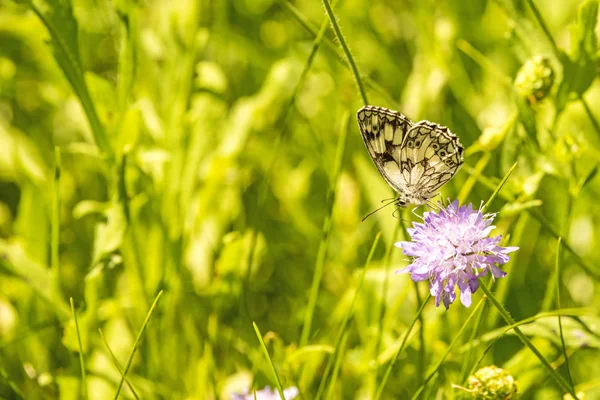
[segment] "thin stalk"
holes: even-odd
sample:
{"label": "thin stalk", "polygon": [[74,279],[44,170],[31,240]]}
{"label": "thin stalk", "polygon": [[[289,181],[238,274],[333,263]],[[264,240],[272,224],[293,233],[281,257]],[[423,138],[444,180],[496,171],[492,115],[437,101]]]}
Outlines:
{"label": "thin stalk", "polygon": [[397,351],[391,360],[378,387],[375,395],[373,400],[378,400],[381,396],[386,383],[392,370],[394,365],[402,351],[410,334],[416,323],[419,319],[426,305],[431,297],[430,293],[423,302],[418,310],[416,315],[411,324],[407,330]]}
{"label": "thin stalk", "polygon": [[493,193],[491,195],[487,202],[483,205],[482,210],[482,211],[488,208],[502,188],[510,176],[517,165],[516,161],[511,168],[509,170],[504,176],[502,180],[497,186]]}
{"label": "thin stalk", "polygon": [[130,368],[135,354],[141,340],[141,338],[149,322],[154,310],[163,292],[162,289],[157,295],[147,314],[145,319],[135,341],[126,363],[125,368],[121,377],[114,399],[118,400],[121,389],[127,374]]}
{"label": "thin stalk", "polygon": [[593,114],[587,102],[584,98],[581,94],[579,98],[587,114],[597,134],[598,135],[600,136],[600,124],[596,118]]}
{"label": "thin stalk", "polygon": [[381,236],[381,232],[379,232],[375,238],[369,253],[361,275],[356,289],[350,306],[343,320],[334,345],[334,352],[329,359],[321,379],[315,400],[319,400],[322,395],[325,388],[325,383],[334,364],[341,345],[344,334],[349,327],[349,323],[354,313],[354,308],[365,278],[369,266],[373,255]]}
{"label": "thin stalk", "polygon": [[350,331],[346,330],[343,335],[338,352],[339,356],[336,359],[332,374],[331,382],[330,382],[326,397],[326,400],[332,399],[331,398],[339,372],[343,358],[343,355],[346,348],[346,344],[348,337],[349,332]]}
{"label": "thin stalk", "polygon": [[[471,335],[469,339],[469,343],[473,343],[477,337],[478,332],[483,323],[487,303],[484,303],[480,310],[472,330]],[[468,372],[468,366],[472,356],[475,346],[473,346],[468,349],[467,353],[463,359],[461,370],[461,381],[466,381]]]}
{"label": "thin stalk", "polygon": [[[385,270],[385,275],[382,288],[382,299],[379,311],[379,316],[378,331],[376,339],[375,350],[375,354],[379,354],[381,345],[384,327],[384,319],[386,311],[386,301],[389,284],[389,277],[392,254],[392,251],[394,247],[394,242],[396,239],[402,225],[402,220],[396,226],[392,238],[392,240],[387,249],[386,252],[384,264]],[[376,371],[376,378],[377,376],[377,369]]]}
{"label": "thin stalk", "polygon": [[435,366],[431,370],[431,371],[422,384],[412,397],[412,400],[416,400],[424,390],[427,384],[437,373],[457,342],[461,338],[463,333],[470,324],[480,306],[484,303],[485,297],[482,297],[461,327],[448,347],[446,351],[442,356]]}
{"label": "thin stalk", "polygon": [[[123,375],[123,371],[116,357],[112,351],[101,329],[98,329],[100,336],[104,343],[106,348],[109,353],[114,364],[118,370],[122,377]],[[125,378],[125,381],[136,399],[137,400],[139,400],[139,397],[131,384],[127,378]]]}
{"label": "thin stalk", "polygon": [[274,376],[275,381],[281,400],[286,400],[284,394],[283,388],[280,381],[279,377],[265,344],[261,333],[256,323],[253,321],[253,326],[256,334],[261,346],[261,348],[270,366]]}
{"label": "thin stalk", "polygon": [[545,22],[533,0],[527,0],[527,3],[531,9],[537,21],[541,28],[551,45],[554,53],[559,60],[561,57],[560,51],[547,26]]}
{"label": "thin stalk", "polygon": [[[573,257],[575,262],[588,274],[596,281],[600,281],[600,274],[591,263],[579,256],[572,246],[564,239],[562,241],[562,245]],[[525,211],[527,212],[537,220],[548,233],[556,239],[561,236],[558,230],[537,210],[533,208],[526,208]],[[468,165],[463,165],[464,170],[471,175],[476,176],[479,182],[493,191],[495,187],[491,180],[480,174],[472,167]],[[509,202],[515,202],[517,199],[511,194],[500,193],[500,197]]]}
{"label": "thin stalk", "polygon": [[[556,271],[555,275],[556,277],[556,300],[557,308],[560,309],[561,307],[560,297],[561,265],[560,251],[561,243],[561,238],[559,238],[557,242],[556,257],[556,263],[555,261]],[[567,377],[573,391],[575,391],[574,385],[570,369],[569,360],[567,354],[562,325],[561,315],[559,313],[558,317],[559,331],[560,334],[562,351],[565,359],[565,363],[567,371]]]}
{"label": "thin stalk", "polygon": [[88,399],[88,393],[86,373],[85,365],[84,354],[79,328],[78,321],[74,306],[73,298],[70,298],[70,303],[71,309],[75,324],[77,337],[78,341],[80,366],[81,370],[83,387],[83,395],[84,399]]}
{"label": "thin stalk", "polygon": [[[307,18],[288,0],[280,0],[281,4],[285,7],[302,27],[306,29],[313,37],[317,37],[317,30]],[[399,103],[379,84],[367,76],[363,76],[362,81],[381,96],[390,104],[397,108],[399,107]],[[331,40],[325,37],[323,42],[330,51],[331,51],[336,55],[336,59],[342,63],[346,68],[352,68],[346,59],[345,60],[344,54]]]}
{"label": "thin stalk", "polygon": [[342,119],[341,131],[337,146],[335,162],[330,184],[328,198],[328,213],[324,221],[322,231],[322,236],[319,247],[311,288],[300,341],[300,347],[305,346],[308,342],[310,335],[313,317],[324,267],[330,235],[332,222],[333,208],[335,201],[337,185],[343,164],[348,128],[349,113],[346,113]]}
{"label": "thin stalk", "polygon": [[60,243],[60,209],[61,205],[60,200],[60,180],[62,167],[60,147],[55,147],[55,162],[54,185],[52,195],[51,228],[51,284],[52,290],[51,294],[54,299],[61,302],[60,271],[59,247]]}
{"label": "thin stalk", "polygon": [[[425,362],[425,323],[422,314],[419,317],[419,356],[417,362],[417,382],[419,383],[423,381]],[[422,301],[418,286],[419,286],[418,282],[412,282],[415,290],[415,297],[419,305]]]}
{"label": "thin stalk", "polygon": [[[550,375],[561,389],[571,394],[575,400],[577,396],[573,389],[563,377],[554,370],[548,361],[522,332],[517,326],[514,326],[515,333],[524,344],[533,352],[550,374]],[[481,285],[482,290],[501,315],[509,325],[515,325],[515,322],[509,314],[496,298],[486,285]]]}
{"label": "thin stalk", "polygon": [[327,13],[332,25],[334,31],[339,42],[351,67],[353,73],[362,98],[364,104],[367,105],[369,104],[364,86],[362,82],[358,68],[347,44],[342,33],[332,9],[329,0],[322,0],[323,5]]}

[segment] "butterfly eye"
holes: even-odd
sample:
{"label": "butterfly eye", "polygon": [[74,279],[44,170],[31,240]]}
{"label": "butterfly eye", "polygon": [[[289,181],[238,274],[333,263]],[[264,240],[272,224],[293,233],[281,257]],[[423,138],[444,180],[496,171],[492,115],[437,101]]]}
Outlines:
{"label": "butterfly eye", "polygon": [[438,144],[434,143],[432,146],[433,150],[438,150],[439,146]]}
{"label": "butterfly eye", "polygon": [[415,146],[418,147],[421,145],[421,141],[420,140],[416,140],[418,141],[415,141]]}
{"label": "butterfly eye", "polygon": [[406,142],[408,148],[412,148],[414,147],[414,143],[413,140],[409,140],[408,142],[407,140],[407,144]]}
{"label": "butterfly eye", "polygon": [[441,152],[440,150],[439,156],[442,157],[446,156],[447,153],[443,150]]}

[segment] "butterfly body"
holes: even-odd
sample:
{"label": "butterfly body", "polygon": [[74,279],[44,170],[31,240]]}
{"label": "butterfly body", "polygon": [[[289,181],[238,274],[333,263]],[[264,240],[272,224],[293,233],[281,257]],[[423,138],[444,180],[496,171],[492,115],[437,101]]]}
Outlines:
{"label": "butterfly body", "polygon": [[414,123],[401,113],[381,107],[371,106],[363,106],[357,113],[357,121],[366,147],[375,165],[385,180],[398,194],[397,205],[402,206],[409,204],[422,205],[436,194],[437,189],[451,179],[462,163],[463,147],[457,137],[447,127],[425,120]]}

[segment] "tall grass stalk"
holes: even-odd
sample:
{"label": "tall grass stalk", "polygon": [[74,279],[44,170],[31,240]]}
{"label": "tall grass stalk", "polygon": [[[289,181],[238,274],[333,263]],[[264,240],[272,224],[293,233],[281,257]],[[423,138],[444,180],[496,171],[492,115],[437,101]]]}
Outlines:
{"label": "tall grass stalk", "polygon": [[476,314],[478,309],[483,305],[485,298],[483,297],[476,305],[467,318],[464,322],[452,341],[448,346],[445,352],[427,376],[422,384],[412,397],[412,400],[416,400],[421,394],[425,388],[427,384],[439,371],[442,365],[447,357],[451,352],[458,340],[462,337],[463,333],[470,324]]}
{"label": "tall grass stalk", "polygon": [[74,305],[73,298],[70,298],[70,302],[71,310],[75,325],[78,342],[79,350],[79,357],[81,373],[82,377],[83,393],[83,398],[88,400],[88,393],[86,371],[84,355],[84,351],[81,338],[78,321]]}
{"label": "tall grass stalk", "polygon": [[338,332],[334,346],[334,352],[329,359],[322,375],[315,400],[320,400],[324,390],[330,371],[337,359],[341,357],[341,351],[340,351],[345,332],[349,329],[350,322],[354,314],[354,308],[363,284],[367,271],[372,259],[372,257],[381,237],[381,232],[378,232],[372,245],[355,290],[351,304],[347,311],[341,324]]}
{"label": "tall grass stalk", "polygon": [[402,351],[410,334],[416,323],[420,318],[423,311],[426,305],[431,297],[430,293],[423,302],[417,312],[415,317],[410,325],[407,330],[398,349],[392,358],[384,374],[382,379],[379,384],[376,392],[373,400],[378,400],[381,396],[386,383],[392,370],[394,365]]}
{"label": "tall grass stalk", "polygon": [[267,349],[262,335],[256,323],[253,321],[253,327],[258,339],[262,350],[267,360],[272,371],[273,375],[281,400],[286,400],[284,394],[283,388],[277,372]]}
{"label": "tall grass stalk", "polygon": [[140,343],[142,337],[147,327],[151,317],[157,305],[159,300],[163,293],[162,289],[157,295],[147,314],[134,343],[127,360],[120,380],[114,397],[115,400],[118,400],[121,389],[128,372],[132,364],[133,358]]}
{"label": "tall grass stalk", "polygon": [[[521,341],[532,351],[549,373],[558,386],[566,392],[570,393],[576,400],[577,396],[571,385],[554,369],[548,361],[522,332],[517,326],[514,326],[514,331]],[[515,325],[515,322],[506,310],[498,301],[491,291],[487,287],[486,285],[480,285],[485,294],[494,306],[509,325]]]}
{"label": "tall grass stalk", "polygon": [[333,171],[330,180],[327,207],[327,214],[323,223],[322,236],[319,246],[307,308],[300,340],[300,346],[307,345],[310,336],[313,318],[314,313],[327,252],[332,222],[333,208],[335,201],[337,185],[342,168],[344,159],[348,129],[349,114],[347,112],[342,119],[340,134],[338,141]]}

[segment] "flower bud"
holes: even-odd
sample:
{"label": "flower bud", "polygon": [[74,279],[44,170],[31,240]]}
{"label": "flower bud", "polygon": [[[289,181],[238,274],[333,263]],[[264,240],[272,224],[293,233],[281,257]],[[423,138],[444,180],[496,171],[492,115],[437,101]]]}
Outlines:
{"label": "flower bud", "polygon": [[507,400],[516,398],[517,390],[517,385],[514,379],[506,370],[492,365],[493,366],[484,367],[475,372],[476,373],[468,378],[468,389],[472,394],[473,398],[477,399],[496,400]]}
{"label": "flower bud", "polygon": [[549,94],[554,82],[554,72],[547,57],[538,55],[526,61],[518,72],[514,82],[514,86],[518,94],[527,100],[530,105],[535,105]]}

